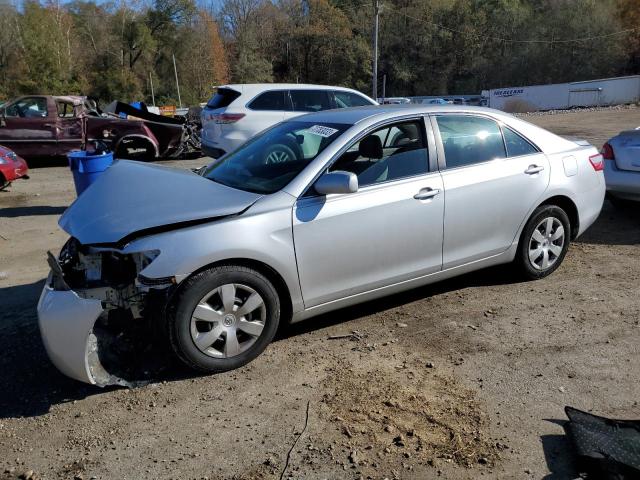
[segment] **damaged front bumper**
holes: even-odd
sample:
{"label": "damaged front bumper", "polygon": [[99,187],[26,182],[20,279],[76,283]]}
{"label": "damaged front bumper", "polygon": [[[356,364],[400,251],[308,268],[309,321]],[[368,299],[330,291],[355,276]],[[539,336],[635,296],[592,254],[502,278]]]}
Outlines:
{"label": "damaged front bumper", "polygon": [[51,361],[61,372],[70,377],[80,381],[92,384],[108,384],[108,378],[97,357],[97,341],[93,331],[94,325],[104,311],[101,300],[80,298],[73,290],[57,291],[52,288],[52,274],[50,274],[39,301],[37,310],[40,330],[44,345]]}
{"label": "damaged front bumper", "polygon": [[[70,249],[71,240],[62,250],[59,261],[49,253],[49,263],[52,268],[43,290],[37,307],[39,328],[45,348],[53,364],[64,374],[79,381],[99,386],[113,385],[134,386],[140,382],[130,378],[131,364],[146,356],[150,347],[149,326],[153,323],[159,311],[152,306],[164,309],[166,293],[170,286],[155,279],[150,279],[138,274],[153,260],[149,256],[149,252],[126,255],[119,252],[78,246],[77,240]],[[140,284],[139,277],[148,282],[155,282],[153,286]],[[141,331],[146,344],[140,344]]]}

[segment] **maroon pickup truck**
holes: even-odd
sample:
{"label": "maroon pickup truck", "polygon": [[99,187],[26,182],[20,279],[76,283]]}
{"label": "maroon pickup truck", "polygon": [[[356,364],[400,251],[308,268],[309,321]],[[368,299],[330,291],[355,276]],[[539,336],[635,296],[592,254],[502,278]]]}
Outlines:
{"label": "maroon pickup truck", "polygon": [[[20,156],[27,158],[64,155],[73,150],[83,149],[86,145],[98,140],[104,142],[115,154],[117,158],[129,158],[147,160],[174,157],[183,153],[190,142],[189,131],[184,121],[137,110],[125,104],[114,102],[115,108],[109,113],[100,112],[93,102],[84,97],[35,95],[21,97],[8,102],[0,108],[0,143],[13,150]],[[130,115],[123,119],[118,113],[123,110]]]}

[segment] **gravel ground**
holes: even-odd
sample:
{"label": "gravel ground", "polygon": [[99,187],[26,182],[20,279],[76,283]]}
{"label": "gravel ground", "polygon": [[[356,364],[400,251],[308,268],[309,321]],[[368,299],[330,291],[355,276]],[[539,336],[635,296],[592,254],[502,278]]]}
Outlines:
{"label": "gravel ground", "polygon": [[[520,282],[505,268],[494,268],[329,314],[284,329],[261,357],[243,369],[214,376],[195,376],[175,365],[163,371],[151,385],[136,389],[94,388],[65,378],[49,363],[38,335],[35,306],[47,272],[45,250],[57,251],[66,240],[55,221],[74,197],[71,178],[65,166],[50,165],[32,169],[32,178],[0,193],[0,408],[0,478],[199,478],[271,479],[284,478],[505,478],[576,478],[571,452],[559,422],[566,404],[612,417],[639,418],[640,330],[640,218],[635,211],[616,211],[607,201],[598,222],[572,245],[562,267],[550,277],[538,282]],[[618,131],[640,125],[640,109],[607,110],[530,116],[526,119],[561,134],[585,138],[598,146]],[[203,160],[163,163],[185,168],[201,165]]]}

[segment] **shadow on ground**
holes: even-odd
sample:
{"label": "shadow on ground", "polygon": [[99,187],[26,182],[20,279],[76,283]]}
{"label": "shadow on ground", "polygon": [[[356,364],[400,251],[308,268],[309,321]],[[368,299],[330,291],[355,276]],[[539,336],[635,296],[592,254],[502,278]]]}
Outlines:
{"label": "shadow on ground", "polygon": [[435,295],[471,287],[502,285],[521,282],[516,272],[507,265],[488,268],[436,283],[348,307],[314,317],[312,321],[305,321],[291,325],[283,326],[277,336],[276,340],[292,337],[301,334],[354,320],[358,318],[424,299]]}
{"label": "shadow on ground", "polygon": [[581,237],[576,240],[577,243],[592,244],[615,245],[635,245],[640,244],[640,215],[638,214],[639,202],[635,207],[631,204],[624,207],[615,207],[606,199],[601,213],[597,220]]}
{"label": "shadow on ground", "polygon": [[[542,435],[541,441],[547,467],[550,473],[544,477],[544,480],[561,480],[577,478],[576,466],[574,458],[575,455],[571,443],[566,435]],[[560,421],[552,420],[552,422],[560,425],[564,425],[565,421]]]}
{"label": "shadow on ground", "polygon": [[[103,389],[81,383],[66,377],[51,364],[42,343],[37,323],[37,303],[44,284],[44,279],[30,284],[0,289],[0,303],[3,307],[0,317],[0,377],[0,418],[25,417],[39,416],[48,413],[51,406],[102,393]],[[344,322],[433,295],[470,286],[503,284],[514,280],[507,268],[493,268],[460,277],[452,280],[406,292],[320,316],[312,322],[306,322],[281,328],[275,341]],[[171,355],[164,346],[158,345],[144,352],[145,364],[135,369],[138,378],[127,378],[131,381],[144,383],[149,382],[183,380],[198,375],[169,359]]]}
{"label": "shadow on ground", "polygon": [[[0,289],[0,303],[3,307],[0,313],[0,399],[0,418],[27,417],[38,416],[48,413],[51,406],[91,396],[118,387],[107,387],[103,389],[73,380],[60,373],[49,360],[42,342],[37,322],[37,303],[44,284],[44,279],[30,284],[4,288]],[[168,361],[166,349],[158,347],[144,353],[150,356],[149,363],[155,370],[140,370],[140,382],[147,383],[151,381],[176,380],[193,377],[194,373]]]}
{"label": "shadow on ground", "polygon": [[28,206],[24,207],[20,207],[0,208],[0,217],[13,218],[27,216],[59,215],[60,215],[68,208],[65,206]]}
{"label": "shadow on ground", "polygon": [[3,307],[0,313],[0,375],[0,418],[41,415],[47,413],[52,405],[74,400],[90,395],[95,389],[89,386],[85,386],[61,375],[49,361],[38,331],[36,309],[38,298],[44,284],[44,280],[30,284],[0,289],[0,303]]}

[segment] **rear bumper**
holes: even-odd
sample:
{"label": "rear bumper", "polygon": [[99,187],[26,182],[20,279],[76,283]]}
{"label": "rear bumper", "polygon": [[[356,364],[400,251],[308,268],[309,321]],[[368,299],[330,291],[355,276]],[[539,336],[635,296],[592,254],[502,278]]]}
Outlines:
{"label": "rear bumper", "polygon": [[218,153],[225,154],[233,151],[245,143],[249,139],[253,137],[257,132],[249,130],[239,129],[236,124],[224,125],[205,123],[201,132],[201,144],[203,152],[208,151],[219,156],[213,158],[222,156]]}
{"label": "rear bumper", "polygon": [[582,235],[597,219],[601,212],[604,203],[605,195],[605,184],[603,176],[601,172],[594,172],[599,178],[596,185],[591,188],[578,193],[574,198],[578,210],[579,222],[579,228],[576,237]]}
{"label": "rear bumper", "polygon": [[83,382],[93,384],[97,384],[91,365],[90,358],[96,355],[96,342],[93,333],[94,324],[103,312],[101,301],[93,299],[82,299],[74,291],[61,291],[53,290],[50,285],[51,274],[43,290],[37,307],[39,328],[46,351],[53,364],[64,374],[70,377]]}
{"label": "rear bumper", "polygon": [[619,198],[640,201],[640,172],[634,171],[622,170],[618,169],[614,161],[606,160],[604,170],[607,193]]}

